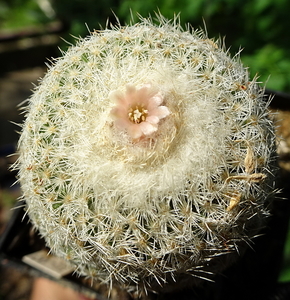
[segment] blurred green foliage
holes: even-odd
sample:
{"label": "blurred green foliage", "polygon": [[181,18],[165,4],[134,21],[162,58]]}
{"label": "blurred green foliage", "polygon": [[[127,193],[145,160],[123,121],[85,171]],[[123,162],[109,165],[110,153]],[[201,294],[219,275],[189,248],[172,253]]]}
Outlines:
{"label": "blurred green foliage", "polygon": [[290,227],[289,227],[287,240],[284,251],[284,259],[282,271],[281,270],[279,281],[282,282],[290,282]]}
{"label": "blurred green foliage", "polygon": [[44,13],[37,0],[0,0],[0,30],[4,30],[6,31],[25,28],[23,27],[41,26],[52,20],[51,17]]}
{"label": "blurred green foliage", "polygon": [[[197,28],[205,22],[209,37],[225,37],[226,46],[231,46],[230,51],[233,55],[240,50],[240,46],[244,49],[241,55],[243,63],[248,67],[249,65],[252,76],[258,73],[260,80],[267,83],[267,87],[273,89],[290,92],[290,36],[287,32],[287,28],[290,28],[290,20],[289,16],[290,6],[290,1],[286,0],[216,0],[164,0],[158,2],[158,6],[161,12],[168,18],[172,18],[173,14],[181,11],[181,19],[182,23],[189,23]],[[141,1],[129,0],[123,0],[117,14],[129,21],[128,10],[131,8],[134,13],[137,11],[144,16],[156,9],[154,0]]]}
{"label": "blurred green foliage", "polygon": [[[0,0],[0,29],[17,28],[34,25],[41,25],[55,19],[60,19],[70,25],[70,33],[74,36],[84,36],[88,34],[88,28],[91,30],[106,26],[106,22],[116,23],[115,13],[122,24],[130,22],[133,16],[134,21],[138,21],[137,12],[146,17],[150,14],[154,17],[154,12],[159,10],[165,17],[171,18],[180,12],[181,24],[189,23],[195,28],[206,27],[209,37],[217,38],[225,36],[226,44],[233,56],[242,46],[243,50],[241,56],[245,65],[249,67],[253,77],[257,72],[261,81],[266,82],[268,88],[286,92],[290,92],[290,36],[287,31],[290,26],[289,12],[290,8],[290,0],[284,0],[177,0],[57,0]],[[65,36],[66,41],[74,42],[70,36]]]}

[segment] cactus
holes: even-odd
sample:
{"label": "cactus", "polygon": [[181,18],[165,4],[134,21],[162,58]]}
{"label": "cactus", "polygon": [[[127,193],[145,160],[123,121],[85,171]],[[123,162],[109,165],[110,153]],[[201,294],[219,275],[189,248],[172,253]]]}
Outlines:
{"label": "cactus", "polygon": [[55,60],[30,99],[19,143],[19,156],[17,168],[28,215],[53,253],[68,260],[74,264],[78,273],[111,285],[117,283],[132,289],[142,288],[157,291],[185,278],[213,279],[211,274],[222,270],[228,257],[250,241],[265,224],[274,191],[275,145],[274,125],[270,118],[263,88],[259,87],[256,78],[250,80],[248,71],[241,63],[238,55],[232,58],[220,41],[212,41],[202,30],[182,29],[177,18],[170,22],[159,14],[157,26],[151,19],[140,18],[139,23],[122,27],[120,25],[94,32],[74,45],[60,58]]}

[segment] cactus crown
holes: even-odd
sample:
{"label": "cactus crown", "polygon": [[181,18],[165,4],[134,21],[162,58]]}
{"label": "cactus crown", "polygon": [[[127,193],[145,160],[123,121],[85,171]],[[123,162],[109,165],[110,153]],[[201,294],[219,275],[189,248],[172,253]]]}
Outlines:
{"label": "cactus crown", "polygon": [[131,286],[142,284],[147,288],[155,289],[154,282],[161,286],[183,274],[206,277],[208,265],[220,256],[236,250],[240,242],[251,239],[264,223],[264,217],[268,214],[269,196],[273,190],[273,173],[275,142],[273,125],[269,117],[262,89],[258,87],[255,79],[249,80],[248,73],[237,57],[231,58],[219,43],[209,39],[202,31],[182,30],[178,20],[168,21],[159,15],[159,25],[154,25],[150,19],[141,19],[138,24],[96,31],[86,38],[81,39],[53,64],[30,100],[19,144],[19,177],[30,218],[53,252],[75,264],[77,272],[108,283],[116,281]]}

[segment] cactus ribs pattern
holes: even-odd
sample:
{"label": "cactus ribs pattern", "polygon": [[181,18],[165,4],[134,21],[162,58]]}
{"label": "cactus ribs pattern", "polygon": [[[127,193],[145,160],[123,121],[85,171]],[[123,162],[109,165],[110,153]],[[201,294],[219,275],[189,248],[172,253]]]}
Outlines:
{"label": "cactus ribs pattern", "polygon": [[219,42],[211,40],[201,31],[183,30],[177,18],[170,22],[159,15],[157,26],[149,19],[142,19],[135,25],[114,27],[94,32],[71,48],[54,62],[29,101],[19,143],[19,159],[16,165],[29,217],[46,241],[52,252],[72,262],[78,273],[109,284],[117,282],[127,287],[156,290],[167,286],[167,282],[179,282],[184,276],[211,279],[210,273],[218,272],[225,267],[220,258],[239,251],[240,243],[250,241],[264,225],[274,191],[275,143],[274,127],[268,112],[263,89],[258,86],[256,79],[250,80],[247,69],[243,67],[237,54],[233,59]]}

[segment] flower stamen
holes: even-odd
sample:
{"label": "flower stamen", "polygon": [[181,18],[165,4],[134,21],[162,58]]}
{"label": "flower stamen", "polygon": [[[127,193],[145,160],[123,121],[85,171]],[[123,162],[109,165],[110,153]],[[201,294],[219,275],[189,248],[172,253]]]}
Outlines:
{"label": "flower stamen", "polygon": [[114,119],[115,126],[120,130],[127,132],[128,135],[135,140],[145,136],[149,136],[158,130],[158,126],[161,119],[167,117],[170,113],[169,109],[165,106],[161,105],[164,99],[163,95],[154,87],[148,84],[147,84],[137,89],[134,85],[127,85],[125,92],[115,91],[109,96],[117,105],[111,110],[111,114]]}
{"label": "flower stamen", "polygon": [[142,106],[137,105],[134,111],[132,107],[131,107],[128,114],[129,118],[130,121],[136,124],[140,124],[140,123],[145,121],[147,117],[149,111]]}

